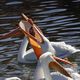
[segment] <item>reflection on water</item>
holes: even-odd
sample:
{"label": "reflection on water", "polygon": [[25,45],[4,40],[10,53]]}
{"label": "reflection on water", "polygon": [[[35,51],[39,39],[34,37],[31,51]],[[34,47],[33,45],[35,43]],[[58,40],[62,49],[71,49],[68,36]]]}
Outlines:
{"label": "reflection on water", "polygon": [[[0,34],[5,33],[15,28],[16,24],[20,21],[21,17],[21,13],[23,12],[24,13],[28,16],[34,19],[35,23],[40,26],[40,27],[45,35],[47,37],[52,41],[65,41],[65,42],[74,46],[78,48],[80,48],[80,5],[79,0],[47,0],[48,1],[42,0],[35,0],[31,1],[27,0],[1,0],[0,3]],[[35,68],[33,65],[18,64],[17,60],[17,56],[21,41],[22,41],[23,37],[22,34],[21,36],[10,38],[2,40],[0,40],[0,76],[20,76],[21,78],[23,77],[29,79],[33,79],[33,75]],[[78,55],[77,53],[76,58],[79,59],[79,54]],[[79,62],[78,64],[80,64]]]}

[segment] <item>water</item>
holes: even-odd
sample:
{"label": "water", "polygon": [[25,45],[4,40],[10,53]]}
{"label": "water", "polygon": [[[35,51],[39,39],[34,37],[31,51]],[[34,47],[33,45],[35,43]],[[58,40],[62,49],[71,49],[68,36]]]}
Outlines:
{"label": "water", "polygon": [[[2,34],[10,31],[15,28],[16,28],[16,26],[21,19],[21,13],[25,13],[28,17],[31,17],[34,21],[42,30],[45,36],[51,41],[65,41],[65,42],[74,46],[77,48],[80,48],[80,0],[47,0],[32,0],[34,1],[28,0],[3,0],[1,1],[0,2],[0,34]],[[25,78],[26,76],[27,80],[33,80],[33,74],[35,70],[35,66],[37,65],[20,64],[17,61],[17,55],[20,45],[21,42],[24,36],[23,37],[23,33],[22,35],[1,40],[0,41],[0,76],[18,76],[22,78]],[[78,53],[76,56],[76,59],[80,60],[79,56],[80,56]],[[79,61],[78,63],[77,61],[78,65],[80,65]],[[72,60],[74,57],[72,58],[71,56]],[[24,80],[26,79],[22,79]]]}

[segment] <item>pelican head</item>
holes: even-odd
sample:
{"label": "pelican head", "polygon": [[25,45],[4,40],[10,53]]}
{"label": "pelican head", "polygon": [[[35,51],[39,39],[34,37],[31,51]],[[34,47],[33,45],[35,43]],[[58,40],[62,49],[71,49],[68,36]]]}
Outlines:
{"label": "pelican head", "polygon": [[33,20],[29,18],[23,14],[22,15],[24,19],[25,20],[20,21],[19,25],[22,30],[25,34],[26,35],[27,33],[27,36],[33,38],[34,40],[37,39],[35,40],[41,43],[44,42],[44,38],[43,40],[44,34],[43,36],[42,32],[39,27],[36,27],[38,26],[34,24]]}
{"label": "pelican head", "polygon": [[50,78],[50,76],[48,76],[50,72],[49,73],[49,68],[47,67],[51,67],[51,68],[56,70],[65,75],[69,77],[72,77],[68,74],[70,73],[67,73],[65,69],[52,57],[54,55],[50,52],[45,52],[47,53],[42,54],[39,59],[41,64],[42,65],[45,77],[45,78],[49,78],[50,79],[45,79],[48,80],[53,80],[51,79]]}

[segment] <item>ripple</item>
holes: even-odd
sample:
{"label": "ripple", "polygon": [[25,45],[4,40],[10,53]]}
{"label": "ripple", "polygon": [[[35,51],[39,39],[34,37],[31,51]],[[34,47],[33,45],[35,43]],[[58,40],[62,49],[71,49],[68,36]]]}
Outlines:
{"label": "ripple", "polygon": [[9,16],[3,16],[5,17],[0,17],[0,20],[6,19],[4,20],[9,19],[17,19],[22,17],[20,16],[11,16],[7,17]]}
{"label": "ripple", "polygon": [[57,2],[55,1],[44,1],[40,3],[43,3],[41,4],[52,3]]}
{"label": "ripple", "polygon": [[70,22],[58,23],[54,23],[53,21],[53,24],[50,24],[42,25],[42,27],[47,27],[45,28],[52,27],[60,25],[67,24]]}
{"label": "ripple", "polygon": [[37,13],[35,14],[42,15],[40,14],[45,14],[56,13],[66,11],[66,9],[55,9],[53,10],[45,11]]}
{"label": "ripple", "polygon": [[[45,18],[43,20],[39,20],[37,22],[48,22],[48,21],[51,21],[54,20],[55,22],[57,22],[57,20],[59,20],[59,19],[64,19],[64,18],[67,18],[67,16],[54,16],[54,17],[47,17],[47,18]],[[44,17],[44,16],[43,16]],[[56,21],[55,20],[56,20]]]}
{"label": "ripple", "polygon": [[22,4],[24,2],[16,1],[12,1],[14,2],[9,2],[4,5],[12,5],[10,6],[15,5]]}
{"label": "ripple", "polygon": [[8,39],[0,40],[0,42],[6,42],[16,40],[13,38],[6,38]]}
{"label": "ripple", "polygon": [[61,30],[70,31],[80,31],[80,27],[68,28],[68,27]]}
{"label": "ripple", "polygon": [[75,23],[70,23],[63,26],[71,26],[80,25],[80,22],[73,22]]}
{"label": "ripple", "polygon": [[78,19],[76,18],[71,18],[67,17],[67,19],[58,20],[55,22],[60,22],[71,21]]}
{"label": "ripple", "polygon": [[58,35],[66,36],[67,35],[72,36],[70,35],[75,35],[80,34],[80,32],[74,31],[70,32],[72,31],[69,32],[68,30],[68,32],[58,33]]}
{"label": "ripple", "polygon": [[3,50],[7,48],[6,46],[2,46],[4,47],[0,46],[0,50]]}
{"label": "ripple", "polygon": [[74,0],[71,2],[80,2],[80,0]]}
{"label": "ripple", "polygon": [[12,24],[8,23],[3,23],[5,24],[0,24],[1,27],[6,26],[10,26]]}

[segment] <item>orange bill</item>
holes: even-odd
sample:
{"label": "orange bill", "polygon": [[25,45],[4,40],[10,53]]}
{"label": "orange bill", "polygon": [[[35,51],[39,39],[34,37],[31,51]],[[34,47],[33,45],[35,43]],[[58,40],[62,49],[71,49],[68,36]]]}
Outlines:
{"label": "orange bill", "polygon": [[54,61],[49,63],[49,67],[50,67],[58,71],[64,75],[70,77],[72,76],[65,70],[65,68],[56,61],[55,62],[53,56],[50,56],[53,60]]}
{"label": "orange bill", "polygon": [[[31,29],[32,28],[31,25],[29,23],[26,23],[26,21],[24,21],[24,20],[20,21],[19,26],[27,38],[28,36],[29,42],[31,45],[33,47],[35,54],[39,60],[40,55],[42,54],[41,46],[39,45],[39,40],[35,37],[35,35],[32,34],[30,34],[30,29],[32,31],[33,30],[35,32],[33,29]],[[36,33],[35,33],[36,34]]]}
{"label": "orange bill", "polygon": [[[43,42],[43,39],[41,35],[42,33],[43,34],[40,28],[35,24],[34,24],[33,20],[29,18],[24,14],[22,14],[22,16],[26,21],[27,22],[30,24],[32,25],[30,26],[32,26],[35,33],[35,38],[37,39],[41,42]],[[40,34],[40,33],[41,33],[41,34]]]}
{"label": "orange bill", "polygon": [[53,56],[53,58],[57,61],[62,62],[66,64],[68,64],[74,66],[72,62],[71,64],[71,62],[64,59],[58,58],[60,57]]}

